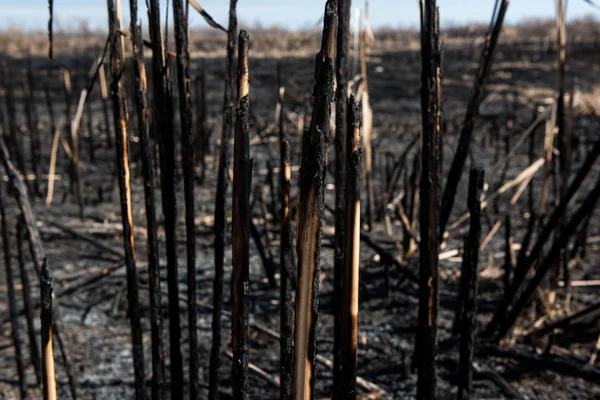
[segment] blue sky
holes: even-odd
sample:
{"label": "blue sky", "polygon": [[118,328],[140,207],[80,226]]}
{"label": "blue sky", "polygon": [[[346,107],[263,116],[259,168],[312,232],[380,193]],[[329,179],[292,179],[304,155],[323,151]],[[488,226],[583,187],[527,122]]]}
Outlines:
{"label": "blue sky", "polygon": [[[249,25],[260,23],[264,26],[276,25],[296,29],[312,26],[319,18],[322,13],[325,0],[238,0],[238,17],[241,22]],[[4,28],[15,28],[45,30],[48,15],[47,0],[0,0],[0,31]],[[88,21],[92,27],[99,28],[106,26],[106,0],[54,0],[56,28],[76,27],[83,20]],[[397,27],[416,27],[418,19],[418,0],[370,0],[370,22],[375,28],[384,26]],[[443,25],[448,23],[459,24],[470,22],[489,22],[494,0],[438,0]],[[507,16],[508,23],[514,23],[533,18],[551,18],[554,14],[554,0],[511,0]],[[226,25],[229,0],[197,0],[221,24]],[[582,0],[569,0],[568,19],[579,18],[591,15],[600,20],[600,10],[593,8]],[[200,27],[205,25],[201,17],[194,15],[191,20],[191,27]],[[128,0],[123,0],[124,20],[128,21]],[[145,0],[138,0],[140,5],[140,14],[145,12]],[[364,1],[353,1],[353,7],[363,7]],[[166,0],[161,3],[166,6]],[[76,23],[67,21],[80,21]]]}

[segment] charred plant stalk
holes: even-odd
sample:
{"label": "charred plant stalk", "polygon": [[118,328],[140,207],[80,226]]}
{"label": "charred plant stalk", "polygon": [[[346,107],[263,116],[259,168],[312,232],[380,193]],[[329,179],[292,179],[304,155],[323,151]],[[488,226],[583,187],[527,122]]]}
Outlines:
{"label": "charred plant stalk", "polygon": [[484,180],[483,170],[476,168],[472,168],[470,174],[468,200],[468,205],[470,216],[470,226],[468,235],[466,239],[460,281],[460,293],[461,311],[460,322],[460,345],[459,349],[460,357],[458,376],[458,400],[467,400],[471,398],[472,362],[474,348],[477,287],[477,269],[481,229],[481,196]]}
{"label": "charred plant stalk", "polygon": [[25,365],[23,360],[21,336],[19,330],[18,315],[11,256],[11,246],[9,242],[9,235],[4,203],[4,197],[1,189],[2,185],[0,185],[0,210],[1,226],[3,242],[4,259],[8,300],[8,305],[11,323],[11,336],[15,352],[15,358],[19,382],[19,387],[21,399],[28,399],[25,369]]}
{"label": "charred plant stalk", "polygon": [[184,11],[184,0],[173,0],[177,61],[177,71],[178,81],[181,129],[185,209],[186,239],[188,314],[189,336],[189,364],[190,398],[197,399],[199,390],[199,362],[197,328],[197,298],[195,233],[194,210],[194,143],[192,129],[192,112],[190,86],[189,67],[188,23]]}
{"label": "charred plant stalk", "polygon": [[142,163],[142,171],[144,182],[144,189],[147,235],[147,250],[150,302],[150,315],[152,359],[152,400],[161,400],[164,396],[164,376],[165,372],[162,329],[163,325],[162,296],[160,286],[160,272],[154,187],[154,174],[152,145],[149,133],[146,71],[143,56],[142,38],[141,27],[138,23],[137,10],[137,0],[130,0],[131,39],[134,58],[135,96],[139,134],[141,141]]}
{"label": "charred plant stalk", "polygon": [[41,325],[43,380],[43,396],[44,400],[57,400],[53,345],[53,313],[52,308],[53,298],[52,279],[46,263],[46,259],[44,259],[41,271],[41,281],[40,285],[41,291]]}
{"label": "charred plant stalk", "polygon": [[293,348],[293,311],[292,307],[293,297],[292,247],[290,218],[291,178],[290,145],[287,140],[282,140],[281,145],[280,183],[281,197],[281,226],[280,249],[280,336],[280,400],[290,400],[292,395]]}
{"label": "charred plant stalk", "polygon": [[452,161],[442,199],[440,213],[440,235],[443,235],[452,210],[455,198],[466,160],[468,155],[470,142],[474,127],[474,122],[479,113],[479,108],[484,96],[485,85],[490,72],[494,53],[499,37],[506,12],[509,2],[508,0],[496,0],[496,4],[489,29],[486,36],[481,56],[479,67],[476,74],[473,92],[468,104],[466,113],[458,144],[457,150]]}
{"label": "charred plant stalk", "polygon": [[86,122],[87,120],[88,140],[88,152],[89,158],[91,163],[95,162],[95,143],[94,138],[95,134],[94,129],[94,119],[93,108],[90,103],[88,110],[87,117]]}
{"label": "charred plant stalk", "polygon": [[130,175],[128,153],[127,116],[124,87],[122,81],[125,65],[125,53],[123,37],[118,33],[122,29],[120,0],[107,0],[109,27],[112,37],[110,64],[112,78],[111,87],[111,93],[115,126],[115,144],[120,195],[121,217],[123,229],[123,242],[125,254],[125,262],[127,274],[127,287],[129,308],[128,312],[131,328],[135,389],[136,399],[146,399],[142,329],[140,316],[134,238]]}
{"label": "charred plant stalk", "polygon": [[[269,243],[266,247],[262,242],[259,231],[254,222],[250,219],[250,233],[252,237],[257,251],[260,257],[265,271],[265,275],[271,287],[276,287],[275,271],[272,254],[271,255]],[[265,227],[265,236],[268,236],[268,231]]]}
{"label": "charred plant stalk", "polygon": [[249,36],[246,31],[242,30],[239,35],[238,50],[237,103],[234,144],[233,189],[233,264],[231,294],[232,302],[232,342],[233,364],[232,372],[233,390],[233,398],[237,400],[248,399],[248,329],[249,307],[249,261],[250,201],[251,161],[249,157],[249,88],[248,55]]}
{"label": "charred plant stalk", "polygon": [[[8,129],[8,135],[6,135],[8,148],[17,165],[21,174],[25,175],[26,173],[25,165],[21,148],[18,138],[17,116],[16,111],[14,94],[12,88],[12,78],[7,61],[2,61],[3,81],[3,87],[5,95]],[[25,178],[24,182],[29,192],[31,189],[27,181]]]}
{"label": "charred plant stalk", "polygon": [[215,274],[213,284],[212,345],[211,349],[209,379],[209,400],[214,400],[218,398],[219,373],[221,340],[221,317],[223,290],[224,253],[226,221],[226,208],[227,176],[229,161],[229,145],[233,132],[233,109],[234,93],[233,82],[235,78],[235,48],[237,32],[237,23],[236,10],[237,0],[230,0],[228,36],[227,43],[227,53],[225,65],[225,73],[223,113],[223,119],[217,176],[217,185],[215,201],[215,220],[214,224],[215,242],[214,246]]}
{"label": "charred plant stalk", "polygon": [[74,192],[75,186],[74,165],[72,135],[72,98],[72,90],[70,73],[68,69],[62,70],[63,76],[63,88],[65,99],[65,117],[63,129],[70,136],[67,136],[68,143],[71,148],[71,154],[68,166],[68,171],[70,182],[69,190],[72,195]]}
{"label": "charred plant stalk", "polygon": [[438,212],[439,202],[439,163],[440,111],[439,107],[441,74],[440,67],[439,28],[436,0],[426,0],[424,5],[421,1],[422,18],[421,23],[421,110],[422,122],[420,204],[420,259],[418,327],[415,354],[417,358],[418,375],[417,392],[417,399],[436,399],[436,371],[435,364],[437,348],[437,316],[438,300],[439,216]]}
{"label": "charred plant stalk", "polygon": [[340,348],[342,333],[340,329],[340,311],[344,262],[345,194],[345,165],[346,161],[345,152],[347,131],[346,124],[348,81],[348,50],[351,0],[338,0],[338,22],[336,64],[336,80],[337,84],[336,103],[335,164],[335,227],[334,250],[334,299],[336,310],[334,314],[334,383],[333,396],[334,400],[342,399],[341,394],[341,388],[339,384],[340,372],[338,368],[339,364]]}
{"label": "charred plant stalk", "polygon": [[159,145],[161,180],[162,208],[165,222],[166,249],[167,261],[167,277],[169,312],[169,323],[171,394],[172,399],[181,399],[183,395],[183,365],[180,340],[181,342],[178,278],[177,274],[176,223],[175,165],[175,148],[173,123],[174,119],[171,89],[168,78],[168,68],[165,57],[166,52],[165,45],[161,31],[161,20],[158,0],[150,0],[149,15],[149,23],[150,35],[153,46],[152,59],[154,87],[154,106],[157,111],[156,120],[156,129]]}
{"label": "charred plant stalk", "polygon": [[102,104],[102,108],[104,119],[104,125],[106,136],[106,143],[108,148],[112,148],[113,144],[111,130],[109,107],[108,87],[106,81],[104,65],[99,66],[99,80],[101,92]]}
{"label": "charred plant stalk", "polygon": [[38,339],[33,321],[33,302],[31,296],[31,288],[25,262],[25,252],[23,246],[23,241],[25,233],[24,221],[22,215],[17,224],[17,246],[19,261],[19,265],[23,296],[24,307],[26,316],[30,351],[30,358],[35,371],[38,384],[42,384],[42,370],[40,354],[38,344]]}
{"label": "charred plant stalk", "polygon": [[329,121],[334,93],[333,85],[337,8],[337,2],[333,0],[326,2],[321,50],[316,57],[315,85],[313,95],[314,102],[310,128],[304,134],[302,144],[302,157],[300,169],[297,227],[298,287],[296,298],[294,370],[293,383],[293,398],[309,400],[313,398],[314,378],[314,366],[316,351],[316,329],[318,314],[318,300],[323,210],[324,204],[325,170],[328,139],[330,127]]}
{"label": "charred plant stalk", "polygon": [[25,109],[28,129],[31,143],[30,147],[30,151],[32,167],[35,177],[33,186],[36,196],[41,196],[41,192],[39,184],[40,174],[39,164],[41,153],[41,144],[38,127],[37,126],[37,114],[34,91],[35,89],[33,72],[31,66],[31,61],[29,58],[26,76],[27,77],[26,92],[27,101],[25,103]]}
{"label": "charred plant stalk", "polygon": [[372,148],[372,136],[373,120],[372,109],[370,103],[367,68],[368,64],[367,33],[366,30],[360,33],[360,52],[362,91],[361,105],[362,107],[362,133],[364,149],[364,172],[367,200],[367,208],[366,210],[367,224],[369,231],[373,230],[373,226],[375,219],[375,200],[373,174],[373,160],[374,156]]}
{"label": "charred plant stalk", "polygon": [[51,59],[55,58],[53,56],[53,7],[54,1],[52,0],[48,0],[49,15],[48,26],[48,39],[49,41],[48,56]]}
{"label": "charred plant stalk", "polygon": [[557,0],[556,4],[557,8],[557,33],[558,55],[558,78],[556,127],[558,131],[557,135],[559,154],[560,182],[559,186],[561,189],[561,195],[563,194],[568,172],[569,147],[568,140],[568,136],[566,119],[567,115],[565,108],[565,86],[566,64],[566,28],[565,9],[563,0]]}
{"label": "charred plant stalk", "polygon": [[52,99],[48,85],[46,85],[44,89],[48,115],[50,123],[50,129],[49,136],[51,141],[56,131],[56,125],[54,112],[54,108],[52,104],[53,103]]}
{"label": "charred plant stalk", "polygon": [[361,119],[359,107],[352,95],[347,104],[347,127],[346,188],[345,193],[346,226],[345,232],[343,284],[341,307],[340,329],[343,334],[341,338],[340,364],[338,368],[340,372],[340,399],[357,399],[357,393],[356,381],[357,377],[358,323],[358,302],[360,255],[360,225],[361,159],[362,151],[360,143],[360,125]]}
{"label": "charred plant stalk", "polygon": [[197,162],[200,162],[201,172],[199,182],[201,185],[204,181],[206,173],[206,162],[205,158],[209,148],[209,135],[207,131],[207,122],[206,124],[207,113],[205,69],[203,65],[197,76],[195,88],[196,88],[197,120],[196,124],[197,124],[196,148],[198,151]]}
{"label": "charred plant stalk", "polygon": [[505,291],[508,290],[510,283],[514,267],[513,258],[512,246],[513,242],[511,234],[511,224],[510,211],[505,216],[505,250],[504,269],[504,273],[503,280]]}
{"label": "charred plant stalk", "polygon": [[79,215],[82,220],[84,217],[84,201],[79,164],[79,140],[78,127],[80,122],[81,114],[85,100],[86,92],[85,88],[82,93],[75,117],[73,119],[68,125],[70,128],[71,150],[72,156],[71,158],[72,164],[71,164],[74,187],[76,191],[76,195],[79,208]]}

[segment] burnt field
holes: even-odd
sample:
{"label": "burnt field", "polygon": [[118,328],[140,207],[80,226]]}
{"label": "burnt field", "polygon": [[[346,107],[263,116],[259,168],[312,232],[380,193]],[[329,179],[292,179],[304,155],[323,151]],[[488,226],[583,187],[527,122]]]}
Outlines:
{"label": "burnt field", "polygon": [[[502,28],[501,10],[494,28],[441,30],[440,35],[385,31],[358,35],[356,52],[350,35],[346,72],[338,68],[344,14],[328,13],[317,31],[300,33],[248,29],[249,40],[229,21],[229,34],[217,31],[190,33],[176,10],[166,50],[151,28],[140,37],[115,20],[108,39],[104,33],[54,33],[53,60],[48,59],[46,37],[2,33],[0,91],[2,249],[0,280],[0,398],[39,398],[52,392],[49,382],[56,380],[56,398],[107,399],[136,398],[218,398],[505,399],[599,399],[600,297],[600,224],[597,199],[600,195],[600,27],[588,22],[564,27],[564,55],[555,24]],[[333,87],[343,81],[361,105],[346,102]],[[50,274],[53,304],[42,298]],[[424,25],[434,28],[433,17],[425,10]],[[337,50],[331,41],[330,32],[338,33]],[[449,181],[456,182],[456,194],[448,193]],[[464,167],[451,167],[462,154]],[[358,329],[352,319],[358,307]]]}

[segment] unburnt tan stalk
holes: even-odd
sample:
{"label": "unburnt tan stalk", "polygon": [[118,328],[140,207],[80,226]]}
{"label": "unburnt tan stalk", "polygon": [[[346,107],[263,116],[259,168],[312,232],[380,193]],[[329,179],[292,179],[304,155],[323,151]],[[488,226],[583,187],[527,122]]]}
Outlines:
{"label": "unburnt tan stalk", "polygon": [[144,182],[144,189],[147,235],[147,250],[150,302],[150,313],[152,364],[152,400],[160,400],[164,398],[164,378],[165,370],[163,348],[163,316],[160,283],[159,251],[156,218],[156,206],[154,188],[154,173],[152,144],[150,140],[148,120],[148,109],[146,71],[143,56],[142,38],[141,27],[138,23],[137,10],[137,0],[130,0],[131,41],[134,58],[135,96],[137,113],[138,133],[141,140],[142,164],[142,171]]}
{"label": "unburnt tan stalk", "polygon": [[217,186],[215,200],[215,216],[214,229],[215,239],[214,250],[215,272],[213,284],[212,345],[211,349],[209,379],[209,400],[214,400],[218,398],[219,373],[221,340],[221,318],[223,290],[224,255],[226,220],[226,209],[227,177],[229,161],[229,142],[233,134],[233,113],[234,89],[233,84],[235,77],[235,48],[237,32],[237,23],[236,10],[237,0],[230,0],[227,52],[225,66],[226,75],[224,85],[223,117],[217,176]]}
{"label": "unburnt tan stalk", "polygon": [[341,338],[340,367],[340,386],[342,399],[357,399],[356,381],[357,377],[358,323],[358,301],[360,257],[360,223],[361,159],[362,151],[360,141],[360,125],[361,119],[358,105],[352,95],[348,101],[347,129],[346,186],[346,216],[344,268],[341,314]]}
{"label": "unburnt tan stalk", "polygon": [[293,299],[292,242],[291,235],[290,212],[291,183],[290,145],[287,140],[282,140],[281,145],[280,185],[281,195],[281,226],[280,249],[280,349],[280,400],[290,400],[292,395],[293,349],[293,311],[292,307]]}
{"label": "unburnt tan stalk", "polygon": [[112,78],[111,87],[111,93],[115,126],[115,135],[117,170],[120,194],[121,217],[123,229],[123,240],[127,278],[127,293],[129,307],[128,314],[130,321],[134,372],[135,392],[136,399],[146,399],[142,329],[140,316],[134,238],[130,175],[128,153],[127,114],[124,84],[122,80],[125,68],[125,56],[124,39],[118,32],[122,29],[120,0],[107,0],[109,27],[112,37],[110,53],[110,66]]}
{"label": "unburnt tan stalk", "polygon": [[248,55],[249,37],[246,31],[241,30],[239,36],[238,49],[237,103],[234,142],[233,193],[233,264],[231,294],[232,302],[232,341],[233,363],[232,372],[233,398],[237,400],[248,399],[248,350],[249,286],[249,251],[250,217],[251,212],[249,199],[251,186],[251,161],[249,157],[249,86]]}
{"label": "unburnt tan stalk", "polygon": [[56,400],[57,398],[53,346],[53,313],[52,308],[53,298],[52,279],[49,271],[47,267],[46,259],[44,259],[41,271],[41,281],[40,285],[41,291],[41,333],[42,355],[43,381],[43,396],[44,400]]}
{"label": "unburnt tan stalk", "polygon": [[337,10],[337,2],[333,0],[326,2],[321,50],[316,57],[315,85],[313,94],[314,102],[310,128],[304,134],[302,144],[302,156],[299,180],[297,239],[298,269],[298,288],[296,296],[294,370],[293,383],[293,399],[311,399],[314,386],[314,368],[316,349],[316,329],[318,314],[318,301],[320,262],[324,201],[326,155],[330,128],[330,113],[334,94],[333,81]]}
{"label": "unburnt tan stalk", "polygon": [[189,66],[188,24],[184,9],[184,0],[173,0],[177,62],[177,79],[178,83],[182,149],[182,163],[184,187],[187,270],[187,288],[189,343],[189,364],[190,398],[195,400],[199,394],[199,362],[197,324],[197,317],[198,311],[196,299],[197,295],[196,265],[194,197],[194,137],[192,131],[192,111],[190,85]]}
{"label": "unburnt tan stalk", "polygon": [[339,378],[338,362],[340,350],[341,337],[339,308],[341,300],[341,288],[343,276],[344,260],[345,196],[345,167],[346,159],[345,155],[347,130],[346,124],[348,81],[348,52],[351,0],[338,0],[338,22],[336,64],[336,120],[335,145],[335,188],[336,192],[335,211],[334,265],[334,306],[337,310],[334,314],[334,383],[333,396],[335,400],[342,398],[340,388],[338,384]]}
{"label": "unburnt tan stalk", "polygon": [[439,247],[439,158],[440,119],[441,111],[439,107],[441,94],[440,85],[441,73],[440,66],[439,29],[438,11],[435,0],[427,0],[421,3],[421,112],[422,121],[420,201],[419,211],[420,229],[420,241],[419,245],[420,257],[418,326],[415,347],[416,364],[418,369],[417,398],[423,400],[436,399],[436,372],[435,363],[437,348],[438,271]]}

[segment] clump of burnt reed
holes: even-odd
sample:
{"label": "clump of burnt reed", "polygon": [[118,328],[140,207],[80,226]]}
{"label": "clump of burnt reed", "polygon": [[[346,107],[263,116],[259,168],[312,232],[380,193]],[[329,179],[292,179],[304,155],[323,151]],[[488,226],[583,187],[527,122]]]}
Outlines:
{"label": "clump of burnt reed", "polygon": [[542,255],[543,250],[552,234],[557,228],[561,220],[566,214],[569,203],[578,191],[586,177],[590,172],[596,161],[600,156],[600,138],[595,143],[567,189],[559,204],[553,211],[542,228],[540,233],[533,245],[529,254],[524,254],[518,258],[518,262],[513,272],[513,277],[510,285],[504,295],[491,320],[486,327],[484,335],[488,337],[492,337],[500,326],[506,326],[507,311],[513,301],[515,296],[521,287],[530,270],[538,263]]}
{"label": "clump of burnt reed", "polygon": [[345,223],[344,266],[341,298],[340,319],[341,342],[340,347],[339,366],[334,366],[334,371],[339,370],[339,393],[342,399],[357,399],[356,385],[357,375],[358,330],[358,309],[360,254],[360,234],[361,226],[360,222],[361,206],[360,196],[361,186],[361,159],[362,153],[360,131],[361,116],[359,106],[351,95],[347,103],[347,124],[346,154]]}
{"label": "clump of burnt reed", "polygon": [[535,274],[524,289],[517,298],[514,305],[507,314],[498,327],[497,333],[493,340],[500,341],[508,333],[525,307],[529,304],[542,281],[559,258],[561,252],[566,246],[571,237],[586,217],[592,213],[600,197],[600,177],[599,175],[593,188],[584,199],[579,207],[560,231],[551,245],[550,250],[547,254],[537,265],[535,269]]}
{"label": "clump of burnt reed", "polygon": [[316,351],[316,327],[318,315],[318,299],[322,228],[323,221],[326,157],[329,138],[331,106],[334,95],[333,83],[337,11],[337,1],[329,0],[325,7],[324,24],[321,49],[316,57],[315,76],[315,84],[313,94],[313,110],[310,128],[304,132],[302,143],[302,158],[300,167],[297,226],[298,288],[296,296],[295,341],[293,388],[293,397],[297,399],[311,399],[314,386],[314,367]]}
{"label": "clump of burnt reed", "polygon": [[112,80],[110,85],[114,116],[117,171],[120,195],[121,217],[123,229],[123,240],[127,278],[128,315],[130,320],[136,400],[145,398],[145,380],[142,330],[140,310],[134,241],[133,221],[128,146],[126,97],[123,80],[125,67],[125,56],[124,39],[119,33],[122,29],[120,0],[107,0],[109,28],[111,34],[110,65]]}
{"label": "clump of burnt reed", "polygon": [[441,114],[441,63],[439,35],[439,16],[435,0],[426,0],[424,4],[420,1],[421,11],[421,120],[422,124],[421,141],[421,169],[419,214],[420,222],[420,238],[419,248],[420,254],[418,327],[415,344],[415,354],[418,371],[417,395],[419,399],[436,399],[436,370],[435,366],[437,347],[438,281],[439,243],[438,229],[439,219],[439,177],[440,157],[439,153]]}
{"label": "clump of burnt reed", "polygon": [[459,184],[467,157],[474,127],[474,122],[479,113],[479,108],[484,96],[485,85],[491,69],[493,57],[509,2],[508,0],[496,0],[494,11],[485,40],[478,69],[476,73],[472,96],[469,101],[456,152],[452,161],[442,199],[440,213],[440,222],[439,226],[440,236],[443,235],[451,213]]}
{"label": "clump of burnt reed", "polygon": [[150,316],[152,364],[152,400],[161,400],[164,396],[164,371],[163,336],[162,332],[163,326],[162,296],[160,286],[160,275],[159,256],[154,185],[154,178],[155,174],[153,163],[154,154],[149,132],[146,70],[143,55],[142,34],[137,15],[137,0],[130,0],[130,24],[132,51],[134,59],[133,67],[135,91],[135,101],[137,113],[138,133],[141,142],[142,164],[147,234],[147,251],[150,303]]}

